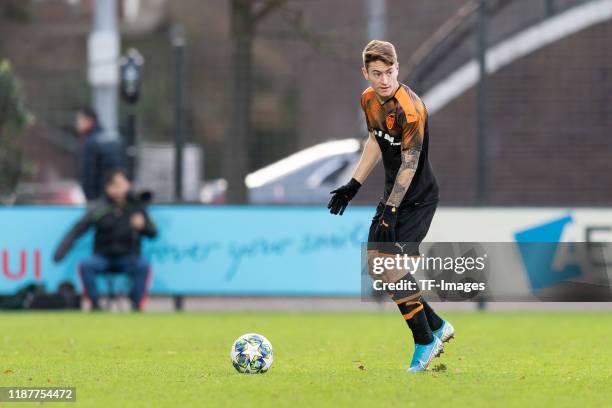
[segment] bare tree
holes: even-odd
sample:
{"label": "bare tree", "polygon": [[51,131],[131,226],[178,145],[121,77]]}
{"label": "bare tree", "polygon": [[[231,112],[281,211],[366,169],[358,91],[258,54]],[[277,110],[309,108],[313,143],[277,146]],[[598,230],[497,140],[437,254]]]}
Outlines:
{"label": "bare tree", "polygon": [[271,38],[298,41],[309,45],[322,55],[342,59],[334,45],[338,45],[336,41],[328,36],[317,32],[305,24],[303,9],[300,2],[288,0],[230,0],[232,53],[231,57],[232,71],[230,123],[223,151],[223,174],[229,184],[227,199],[229,203],[242,204],[247,202],[247,192],[244,179],[250,167],[248,146],[254,135],[252,123],[252,103],[253,57],[252,52],[257,26],[265,17],[274,12],[281,13],[280,17],[284,27],[273,30],[267,30],[266,37]]}
{"label": "bare tree", "polygon": [[231,58],[232,66],[231,107],[229,119],[228,136],[225,140],[223,155],[223,173],[228,182],[229,187],[227,197],[229,203],[241,204],[247,202],[247,194],[244,179],[249,169],[249,158],[247,148],[252,132],[251,114],[252,110],[252,51],[254,38],[257,25],[263,18],[286,3],[288,0],[266,0],[261,2],[250,0],[231,0],[231,23],[232,53]]}

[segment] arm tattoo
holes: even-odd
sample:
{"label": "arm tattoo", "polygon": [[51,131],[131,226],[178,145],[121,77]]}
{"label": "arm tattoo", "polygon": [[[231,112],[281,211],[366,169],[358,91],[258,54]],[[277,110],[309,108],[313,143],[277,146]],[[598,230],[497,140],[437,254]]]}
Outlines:
{"label": "arm tattoo", "polygon": [[414,175],[417,169],[420,155],[420,149],[410,147],[402,151],[402,163],[398,171],[393,189],[387,201],[387,205],[398,207],[403,199],[412,181]]}

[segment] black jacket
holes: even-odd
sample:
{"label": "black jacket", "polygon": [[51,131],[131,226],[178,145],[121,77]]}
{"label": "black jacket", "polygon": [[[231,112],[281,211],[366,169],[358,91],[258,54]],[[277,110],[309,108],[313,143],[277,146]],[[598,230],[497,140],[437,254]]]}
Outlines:
{"label": "black jacket", "polygon": [[[95,227],[94,253],[103,256],[139,255],[142,236],[153,238],[157,235],[157,228],[149,216],[144,205],[130,195],[124,207],[120,207],[106,199],[92,205],[87,212],[73,227],[65,236],[54,254],[54,261],[60,261],[68,253],[75,241],[79,238],[91,227]],[[136,213],[142,213],[146,220],[144,230],[138,231],[133,229],[130,222],[131,216]]]}
{"label": "black jacket", "polygon": [[80,172],[82,189],[88,201],[99,199],[104,196],[104,179],[107,173],[123,165],[121,144],[117,141],[109,140],[104,140],[104,131],[99,127],[95,127],[86,137],[83,147]]}

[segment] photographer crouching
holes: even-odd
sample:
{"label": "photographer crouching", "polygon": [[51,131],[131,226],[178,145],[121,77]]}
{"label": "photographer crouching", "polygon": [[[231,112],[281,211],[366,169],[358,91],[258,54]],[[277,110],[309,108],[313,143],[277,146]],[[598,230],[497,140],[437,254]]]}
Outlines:
{"label": "photographer crouching", "polygon": [[94,250],[93,255],[81,261],[79,267],[79,272],[84,289],[84,294],[91,300],[93,310],[100,310],[99,298],[96,285],[96,275],[111,271],[126,273],[131,279],[131,289],[129,294],[133,310],[137,311],[142,310],[143,301],[146,297],[147,283],[150,269],[148,261],[140,255],[141,240],[143,236],[151,238],[156,236],[157,230],[146,210],[146,202],[150,199],[150,195],[145,193],[138,196],[131,191],[131,183],[125,171],[118,169],[113,171],[105,178],[105,197],[88,208],[87,212],[65,236],[54,254],[54,261],[59,262],[65,257],[76,240],[82,236],[90,227],[95,227]]}

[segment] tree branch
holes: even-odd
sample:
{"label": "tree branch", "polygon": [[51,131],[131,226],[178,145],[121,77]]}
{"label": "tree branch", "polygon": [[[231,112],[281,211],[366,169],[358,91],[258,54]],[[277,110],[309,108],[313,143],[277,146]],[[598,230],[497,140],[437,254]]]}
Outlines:
{"label": "tree branch", "polygon": [[271,12],[275,9],[285,4],[289,0],[267,0],[260,10],[255,13],[253,17],[253,21],[257,22],[262,19]]}

